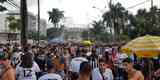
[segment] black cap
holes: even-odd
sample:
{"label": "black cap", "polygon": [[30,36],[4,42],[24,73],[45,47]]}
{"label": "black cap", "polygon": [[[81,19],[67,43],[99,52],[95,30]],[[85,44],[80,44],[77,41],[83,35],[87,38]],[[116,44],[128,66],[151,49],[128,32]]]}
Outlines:
{"label": "black cap", "polygon": [[6,57],[6,55],[3,49],[0,49],[0,60],[4,60]]}

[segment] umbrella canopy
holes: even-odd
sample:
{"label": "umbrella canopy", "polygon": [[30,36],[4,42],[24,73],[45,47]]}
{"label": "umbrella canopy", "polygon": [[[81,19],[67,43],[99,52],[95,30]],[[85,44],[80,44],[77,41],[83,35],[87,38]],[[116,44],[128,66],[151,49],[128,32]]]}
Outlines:
{"label": "umbrella canopy", "polygon": [[147,36],[139,37],[137,38],[128,43],[120,49],[125,53],[130,54],[134,53],[139,57],[155,57],[159,55],[160,55],[160,36],[155,36],[145,35]]}
{"label": "umbrella canopy", "polygon": [[89,46],[93,44],[92,42],[88,40],[85,40],[81,42],[84,46],[85,45]]}
{"label": "umbrella canopy", "polygon": [[49,43],[64,43],[65,42],[63,38],[62,37],[59,37],[51,39],[50,38]]}

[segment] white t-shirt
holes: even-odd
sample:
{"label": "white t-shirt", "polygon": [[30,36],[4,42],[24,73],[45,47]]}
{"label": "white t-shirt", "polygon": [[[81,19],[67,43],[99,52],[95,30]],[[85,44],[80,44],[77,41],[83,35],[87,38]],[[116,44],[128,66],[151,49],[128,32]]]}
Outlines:
{"label": "white t-shirt", "polygon": [[122,65],[123,60],[127,58],[128,57],[127,54],[123,53],[119,53],[117,56],[117,58],[116,63],[119,68],[123,68],[123,63]]}
{"label": "white t-shirt", "polygon": [[[99,68],[95,68],[92,72],[92,80],[103,80],[101,73],[100,74]],[[112,70],[108,68],[106,68],[105,72],[103,74],[105,80],[113,80],[113,77]]]}
{"label": "white t-shirt", "polygon": [[12,65],[16,66],[16,65],[20,63],[21,59],[21,55],[23,55],[23,53],[21,52],[17,52],[13,53],[13,54],[11,58],[11,61]]}
{"label": "white t-shirt", "polygon": [[52,73],[48,73],[50,74],[47,74],[39,78],[39,80],[62,80],[61,76],[57,74]]}
{"label": "white t-shirt", "polygon": [[36,62],[35,63],[34,61],[33,66],[32,68],[24,68],[18,65],[16,68],[16,70],[17,80],[37,80],[36,77],[36,72],[40,72],[40,69]]}
{"label": "white t-shirt", "polygon": [[80,65],[81,63],[87,61],[88,63],[88,60],[86,58],[82,57],[75,57],[77,58],[73,58],[71,61],[70,66],[70,71],[79,73]]}

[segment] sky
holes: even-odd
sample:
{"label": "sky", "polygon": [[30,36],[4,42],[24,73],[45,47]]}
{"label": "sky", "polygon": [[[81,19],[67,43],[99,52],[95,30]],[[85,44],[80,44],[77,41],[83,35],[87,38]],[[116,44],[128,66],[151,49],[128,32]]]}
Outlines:
{"label": "sky", "polygon": [[[41,12],[41,18],[46,19],[48,22],[48,17],[49,17],[47,12],[52,10],[52,8],[58,8],[60,10],[64,11],[64,14],[66,18],[66,22],[64,23],[75,24],[87,24],[85,25],[92,23],[93,20],[99,20],[101,17],[102,13],[103,13],[108,10],[108,6],[107,4],[109,0],[40,0]],[[151,6],[150,0],[113,0],[114,3],[120,2],[122,5],[123,6],[126,8],[130,7],[142,2],[147,1],[149,2],[147,2],[142,5],[140,5],[136,7],[128,9],[130,13],[136,14],[136,11],[141,8],[145,8],[149,9]],[[35,13],[33,14],[37,14],[37,0],[27,0],[28,2],[28,9],[29,11]],[[153,0],[155,6],[156,4],[159,8],[160,6],[160,0]],[[92,8],[95,7],[97,8]]]}

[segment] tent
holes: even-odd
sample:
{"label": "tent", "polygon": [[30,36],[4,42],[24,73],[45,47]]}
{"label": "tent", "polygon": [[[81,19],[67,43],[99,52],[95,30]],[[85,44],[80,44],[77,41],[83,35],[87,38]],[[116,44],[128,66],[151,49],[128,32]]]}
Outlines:
{"label": "tent", "polygon": [[53,38],[48,40],[49,43],[64,43],[65,42],[63,38],[64,37],[56,37],[58,38]]}

